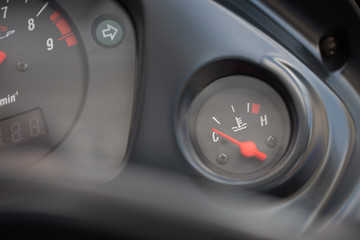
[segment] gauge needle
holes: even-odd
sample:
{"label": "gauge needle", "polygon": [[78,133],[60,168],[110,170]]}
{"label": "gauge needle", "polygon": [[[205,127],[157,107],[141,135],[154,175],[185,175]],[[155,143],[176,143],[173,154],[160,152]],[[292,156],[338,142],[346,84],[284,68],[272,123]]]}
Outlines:
{"label": "gauge needle", "polygon": [[4,52],[0,50],[0,64],[2,64],[4,60],[5,60],[7,56]]}
{"label": "gauge needle", "polygon": [[240,152],[243,156],[248,157],[254,157],[262,161],[264,161],[267,157],[268,156],[264,153],[260,152],[257,148],[256,144],[253,142],[252,141],[240,142],[233,138],[213,128],[212,127],[212,131],[216,133],[225,138],[236,145],[240,148]]}

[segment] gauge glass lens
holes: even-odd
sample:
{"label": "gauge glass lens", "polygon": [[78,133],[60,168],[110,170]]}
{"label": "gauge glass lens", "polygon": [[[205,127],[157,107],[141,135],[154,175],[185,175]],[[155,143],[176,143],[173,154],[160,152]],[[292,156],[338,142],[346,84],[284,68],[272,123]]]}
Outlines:
{"label": "gauge glass lens", "polygon": [[230,76],[215,81],[206,87],[195,99],[191,106],[188,124],[191,138],[199,159],[197,165],[214,175],[230,181],[251,181],[265,177],[278,167],[289,145],[291,134],[291,124],[289,112],[283,99],[275,89],[263,81],[249,76]]}

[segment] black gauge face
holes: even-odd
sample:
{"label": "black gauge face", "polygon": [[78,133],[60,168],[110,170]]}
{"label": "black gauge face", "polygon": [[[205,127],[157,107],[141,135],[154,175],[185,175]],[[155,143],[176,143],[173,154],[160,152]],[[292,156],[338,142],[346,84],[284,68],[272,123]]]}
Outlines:
{"label": "black gauge face", "polygon": [[217,176],[224,181],[242,183],[264,178],[278,167],[288,147],[291,134],[291,124],[288,110],[282,98],[276,90],[263,81],[247,76],[230,76],[215,81],[205,88],[195,99],[191,106],[188,124],[191,138],[200,162],[196,164],[208,173]]}
{"label": "black gauge face", "polygon": [[46,153],[63,139],[74,123],[81,107],[86,89],[87,70],[80,40],[70,20],[61,10],[49,2],[37,0],[2,0],[0,4],[0,131],[0,154],[27,149],[27,150],[36,149],[33,153],[34,159]]}

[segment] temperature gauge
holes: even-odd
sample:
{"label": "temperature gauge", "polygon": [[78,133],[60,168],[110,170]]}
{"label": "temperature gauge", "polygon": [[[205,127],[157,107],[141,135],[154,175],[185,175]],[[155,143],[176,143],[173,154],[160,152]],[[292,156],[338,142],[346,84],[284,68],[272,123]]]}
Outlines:
{"label": "temperature gauge", "polygon": [[200,167],[202,171],[224,181],[231,183],[246,184],[265,179],[283,164],[283,158],[288,148],[291,136],[291,118],[287,107],[282,97],[272,86],[261,80],[248,76],[232,76],[219,79],[208,85],[195,99],[190,108],[188,123],[188,131],[198,159],[196,166]]}

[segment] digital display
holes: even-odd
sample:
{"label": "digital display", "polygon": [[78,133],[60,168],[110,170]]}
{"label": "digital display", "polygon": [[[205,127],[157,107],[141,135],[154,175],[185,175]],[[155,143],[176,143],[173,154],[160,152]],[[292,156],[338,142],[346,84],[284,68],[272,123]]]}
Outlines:
{"label": "digital display", "polygon": [[0,149],[8,148],[28,141],[35,138],[45,135],[47,132],[45,125],[45,121],[42,113],[40,109],[36,109],[8,118],[4,119],[0,121]]}

